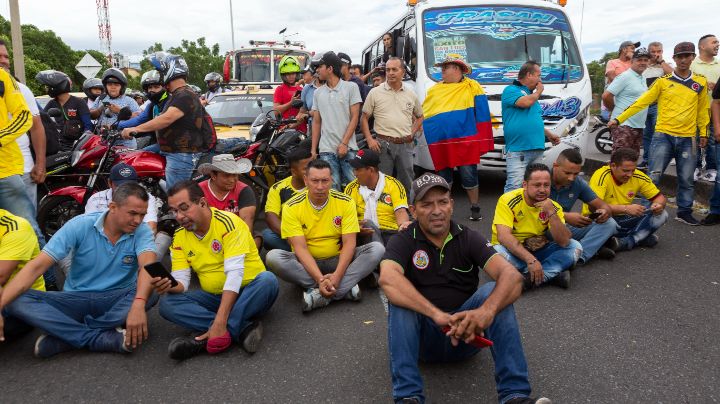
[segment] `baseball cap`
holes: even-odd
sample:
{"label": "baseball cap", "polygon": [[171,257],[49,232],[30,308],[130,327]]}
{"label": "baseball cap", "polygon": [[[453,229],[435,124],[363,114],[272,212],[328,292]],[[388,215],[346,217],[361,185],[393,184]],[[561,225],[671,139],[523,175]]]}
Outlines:
{"label": "baseball cap", "polygon": [[696,54],[695,49],[695,45],[691,42],[680,42],[674,47],[673,56],[673,57],[678,55],[687,54]]}
{"label": "baseball cap", "polygon": [[634,42],[627,40],[629,41],[624,41],[620,44],[619,49],[619,51],[621,51],[626,47],[632,45],[636,48],[640,47],[641,43],[642,42]]}
{"label": "baseball cap", "polygon": [[639,48],[638,48],[635,50],[632,58],[635,59],[643,57],[650,58],[651,58],[651,56],[647,49],[643,47]]}
{"label": "baseball cap", "polygon": [[124,163],[120,163],[112,167],[109,178],[115,185],[119,185],[123,183],[130,182],[137,182],[138,178],[137,172],[133,167],[128,165]]}
{"label": "baseball cap", "polygon": [[198,167],[198,171],[203,175],[208,175],[213,171],[217,171],[230,174],[243,174],[249,172],[252,167],[252,163],[249,159],[243,158],[236,161],[232,154],[222,154],[213,156],[211,163],[206,163],[202,164]]}
{"label": "baseball cap", "polygon": [[450,187],[446,180],[440,176],[436,174],[430,173],[426,173],[415,179],[412,183],[412,192],[414,195],[414,201],[417,201],[423,198],[426,193],[431,189],[435,187],[440,187],[450,192]]}
{"label": "baseball cap", "polygon": [[319,65],[334,66],[338,66],[342,63],[340,59],[333,51],[329,51],[324,54],[319,62]]}
{"label": "baseball cap", "polygon": [[374,151],[370,149],[362,149],[357,152],[354,158],[349,161],[350,167],[357,169],[367,167],[378,167],[380,163],[379,155]]}
{"label": "baseball cap", "polygon": [[352,60],[351,59],[347,54],[340,52],[337,55],[341,62],[345,64],[351,65],[352,64]]}

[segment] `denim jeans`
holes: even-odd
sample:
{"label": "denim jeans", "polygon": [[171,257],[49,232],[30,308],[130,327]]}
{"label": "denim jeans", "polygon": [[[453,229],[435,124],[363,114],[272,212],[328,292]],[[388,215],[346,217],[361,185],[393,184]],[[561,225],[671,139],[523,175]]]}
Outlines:
{"label": "denim jeans", "polygon": [[248,139],[242,138],[225,138],[223,139],[218,139],[214,150],[214,154],[224,154],[229,153],[243,145],[248,145],[251,143]]}
{"label": "denim jeans", "polygon": [[[705,167],[706,170],[717,170],[717,161],[715,152],[717,147],[715,138],[713,132],[713,125],[709,125],[708,133],[709,135],[707,145],[705,149],[705,154],[704,154],[706,166]],[[699,144],[698,149],[697,168],[702,168],[703,155],[700,151]]]}
{"label": "denim jeans", "polygon": [[[134,288],[95,292],[45,292],[33,290],[27,291],[6,307],[7,312],[11,315],[62,340],[76,348],[86,347],[93,351],[96,341],[103,332],[113,329],[124,324],[136,293]],[[146,305],[147,311],[157,302],[157,296],[153,295]]]}
{"label": "denim jeans", "polygon": [[582,227],[577,227],[566,225],[572,234],[572,239],[579,241],[582,247],[583,251],[579,260],[582,264],[588,262],[604,244],[605,242],[617,232],[617,223],[612,217],[603,223],[598,223],[594,222],[588,226]]}
{"label": "denim jeans", "polygon": [[513,152],[507,152],[506,157],[506,170],[507,174],[506,183],[504,187],[503,193],[506,193],[516,189],[521,188],[524,177],[526,167],[535,160],[543,156],[544,150],[537,150],[533,150]]}
{"label": "denim jeans", "polygon": [[[191,330],[201,332],[205,332],[211,327],[221,303],[222,294],[213,294],[198,289],[175,294],[168,294],[161,299],[159,307],[160,315],[167,320]],[[277,298],[279,288],[277,279],[274,274],[264,271],[259,274],[249,283],[240,289],[239,295],[230,313],[227,324],[227,328],[235,342],[241,342],[239,338],[246,327],[250,325],[252,320],[264,315],[271,307]]]}
{"label": "denim jeans", "polygon": [[[388,303],[388,343],[393,389],[393,398],[397,402],[406,397],[415,397],[424,403],[423,384],[418,365],[418,360],[425,362],[455,362],[467,359],[478,353],[480,349],[462,342],[456,347],[452,346],[450,340],[430,318],[416,312]],[[484,331],[485,337],[494,342],[490,349],[494,360],[495,368],[495,378],[499,402],[503,403],[517,397],[526,397],[532,392],[528,379],[528,371],[520,334],[513,306],[509,305],[496,315],[491,325]],[[481,286],[457,311],[474,310],[482,305],[494,289],[496,283],[490,282]]]}
{"label": "denim jeans", "polygon": [[291,251],[291,247],[286,240],[281,238],[282,237],[270,229],[266,228],[262,233],[263,243],[266,250],[270,251],[274,249],[278,249],[286,251]]}
{"label": "denim jeans", "polygon": [[[710,213],[715,214],[720,214],[720,175],[717,175],[715,181],[713,193],[710,200]],[[720,161],[720,147],[716,147],[715,151],[715,155],[716,161]]]}
{"label": "denim jeans", "polygon": [[642,159],[644,165],[648,165],[649,159],[649,153],[656,123],[657,115],[657,104],[653,104],[648,107],[648,111],[646,119],[645,127],[643,130],[643,152]]}
{"label": "denim jeans", "polygon": [[[478,172],[477,165],[465,165],[456,167],[459,173],[461,180],[461,184],[464,190],[470,189],[477,188],[479,183]],[[453,168],[446,168],[438,171],[438,175],[445,179],[450,185],[453,183]]]}
{"label": "denim jeans", "polygon": [[355,178],[352,168],[348,162],[355,157],[357,151],[353,150],[349,150],[344,158],[340,158],[334,153],[324,152],[319,155],[321,159],[329,163],[331,167],[331,171],[333,183],[333,188],[338,191],[343,192],[345,186],[354,180]]}
{"label": "denim jeans", "polygon": [[191,179],[196,164],[202,153],[171,153],[161,152],[160,154],[164,155],[166,159],[165,177],[166,185],[166,189],[168,190],[175,184],[182,181]]}
{"label": "denim jeans", "polygon": [[615,219],[618,224],[618,228],[617,237],[621,239],[627,244],[629,249],[631,249],[640,242],[655,232],[667,222],[668,216],[667,211],[663,211],[660,215],[653,215],[651,211],[639,216],[632,216],[626,215],[616,216]]}
{"label": "denim jeans", "polygon": [[6,309],[3,309],[1,314],[4,319],[4,336],[6,341],[12,341],[16,340],[32,331],[33,327],[21,320],[17,318],[12,316],[8,313]]}
{"label": "denim jeans", "polygon": [[152,144],[143,148],[143,151],[147,151],[159,154],[161,153],[160,149],[160,145],[157,143],[153,143],[155,144]]}
{"label": "denim jeans", "polygon": [[653,137],[650,154],[649,175],[655,185],[659,186],[662,175],[673,158],[675,159],[676,165],[678,185],[677,196],[677,214],[687,213],[691,213],[693,204],[694,190],[694,182],[693,175],[696,164],[696,153],[697,149],[693,147],[695,137],[676,137],[660,132],[656,132]]}
{"label": "denim jeans", "polygon": [[[550,242],[540,249],[532,253],[542,265],[544,276],[543,282],[547,282],[554,278],[563,271],[568,269],[577,262],[582,253],[582,246],[577,240],[571,239],[567,247],[562,247],[558,244],[554,242]],[[528,272],[527,265],[525,261],[515,256],[501,244],[494,245],[495,250],[504,257],[523,274]]]}
{"label": "denim jeans", "polygon": [[34,214],[33,216],[36,217],[37,207],[37,184],[33,182],[32,177],[31,179],[30,173],[26,173],[22,175],[22,180],[24,184],[25,190],[31,202],[32,207]]}

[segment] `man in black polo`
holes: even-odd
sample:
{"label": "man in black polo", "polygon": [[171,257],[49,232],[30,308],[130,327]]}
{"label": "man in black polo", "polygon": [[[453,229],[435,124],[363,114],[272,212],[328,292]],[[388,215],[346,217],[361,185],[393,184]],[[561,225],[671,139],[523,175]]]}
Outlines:
{"label": "man in black polo", "polygon": [[[501,256],[496,254],[490,243],[479,233],[452,221],[453,204],[448,183],[440,175],[426,174],[413,181],[414,204],[409,208],[418,221],[389,240],[381,266],[380,284],[388,299],[388,339],[393,387],[393,398],[396,403],[424,403],[423,385],[418,366],[418,359],[428,362],[451,362],[466,359],[478,353],[480,349],[470,344],[480,335],[492,340],[496,380],[499,402],[506,404],[550,404],[550,399],[531,399],[527,366],[512,303],[520,297],[523,277]],[[496,281],[488,282],[478,289],[480,268]]]}

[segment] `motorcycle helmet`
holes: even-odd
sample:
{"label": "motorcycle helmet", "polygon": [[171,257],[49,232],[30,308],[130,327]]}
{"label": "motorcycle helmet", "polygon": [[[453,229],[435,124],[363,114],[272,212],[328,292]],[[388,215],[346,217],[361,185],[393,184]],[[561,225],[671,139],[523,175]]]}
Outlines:
{"label": "motorcycle helmet", "polygon": [[311,74],[315,75],[318,67],[321,65],[322,58],[322,54],[317,53],[313,56],[309,63],[308,68]]}
{"label": "motorcycle helmet", "polygon": [[101,80],[97,78],[88,78],[83,83],[83,91],[90,100],[93,101],[99,96],[94,95],[90,90],[94,88],[98,88],[103,92],[105,91],[103,84]]}
{"label": "motorcycle helmet", "polygon": [[[204,80],[207,85],[208,90],[212,92],[216,91],[222,82],[223,78],[220,74],[215,72],[210,72],[212,73],[208,73],[205,77]],[[211,81],[216,83],[212,86],[211,87],[209,83]]]}
{"label": "motorcycle helmet", "polygon": [[127,85],[127,79],[124,73],[120,70],[116,68],[108,68],[103,74],[102,79],[102,83],[104,87],[109,83],[116,83],[121,85],[120,95],[123,95],[126,89]]}
{"label": "motorcycle helmet", "polygon": [[299,64],[296,57],[291,55],[285,55],[280,61],[278,66],[278,70],[281,75],[292,73],[301,73],[302,69]]}
{"label": "motorcycle helmet", "polygon": [[189,87],[198,95],[200,95],[202,91],[198,86],[190,84]]}
{"label": "motorcycle helmet", "polygon": [[187,79],[189,73],[189,69],[187,64],[181,56],[169,54],[164,52],[155,52],[147,57],[147,58],[154,68],[159,71],[163,78],[163,83],[167,85],[171,81],[181,77]]}
{"label": "motorcycle helmet", "polygon": [[151,70],[144,73],[141,78],[141,86],[145,95],[152,103],[157,105],[162,99],[166,95],[166,91],[163,87],[159,92],[150,92],[149,89],[150,85],[162,85],[162,79],[160,73],[156,70]]}
{"label": "motorcycle helmet", "polygon": [[53,98],[57,97],[61,94],[70,92],[71,84],[71,80],[65,73],[54,70],[45,70],[40,72],[36,76],[36,81],[48,87],[48,95]]}

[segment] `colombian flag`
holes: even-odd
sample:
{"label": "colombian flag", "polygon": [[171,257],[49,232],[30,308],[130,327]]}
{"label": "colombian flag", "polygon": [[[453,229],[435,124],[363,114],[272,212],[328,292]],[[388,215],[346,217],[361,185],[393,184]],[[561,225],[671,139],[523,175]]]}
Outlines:
{"label": "colombian flag", "polygon": [[423,104],[424,119],[423,124],[423,130],[434,165],[436,170],[464,165],[475,165],[479,163],[480,156],[494,148],[491,120],[487,98],[481,85],[473,79],[466,78],[458,83],[439,83],[430,88]]}

